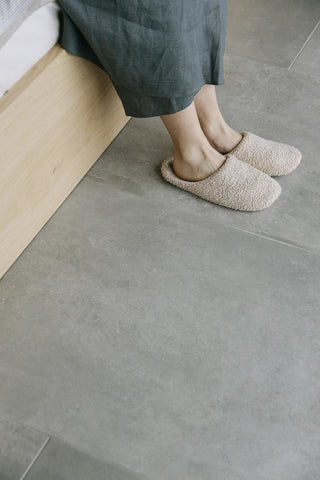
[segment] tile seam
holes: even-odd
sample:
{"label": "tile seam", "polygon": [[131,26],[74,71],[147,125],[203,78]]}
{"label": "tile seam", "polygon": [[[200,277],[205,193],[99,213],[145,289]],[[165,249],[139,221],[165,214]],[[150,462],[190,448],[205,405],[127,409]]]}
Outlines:
{"label": "tile seam", "polygon": [[319,20],[309,35],[296,55],[288,68],[288,71],[290,71],[293,66],[296,62],[311,39],[313,35],[317,29],[320,24],[320,20]]}
{"label": "tile seam", "polygon": [[[318,257],[320,256],[320,252],[298,245],[293,244],[288,241],[276,239],[274,237],[255,232],[230,224],[223,223],[212,219],[212,222],[223,227],[235,230],[251,235],[256,236],[265,240],[281,244],[285,246],[299,250],[306,253],[314,255]],[[81,231],[79,228],[73,227],[62,222],[58,220],[51,220],[51,222],[57,225],[68,228],[74,231]],[[162,216],[169,210],[167,210],[159,214],[157,218]],[[104,250],[99,247],[94,247],[100,250]]]}
{"label": "tile seam", "polygon": [[[234,53],[226,51],[225,53],[225,57],[227,56],[231,56],[241,58],[239,59],[244,59],[262,64],[263,64],[270,67],[278,68],[287,72],[288,71],[288,67],[273,62],[269,60],[264,59],[260,59],[256,57],[252,56],[242,55],[243,54]],[[226,72],[227,74],[227,69]]]}
{"label": "tile seam", "polygon": [[27,468],[20,478],[20,480],[25,480],[26,478],[26,477],[31,470],[35,463],[38,459],[45,448],[50,440],[51,437],[49,435],[43,444],[40,448],[31,462],[28,466]]}
{"label": "tile seam", "polygon": [[233,229],[241,231],[245,233],[250,234],[269,241],[284,245],[285,246],[291,248],[297,249],[309,254],[314,255],[319,257],[320,253],[319,252],[308,249],[301,246],[290,243],[283,240],[281,240],[256,232],[252,232],[235,226],[231,226]]}
{"label": "tile seam", "polygon": [[[58,435],[52,434],[47,440],[41,449],[40,454],[43,450],[49,441],[50,440],[62,443],[66,445],[72,449],[76,452],[82,455],[89,457],[94,460],[100,462],[105,465],[110,465],[116,468],[121,469],[125,473],[129,475],[134,475],[137,479],[142,480],[157,480],[153,478],[147,477],[142,473],[135,471],[123,464],[118,463],[118,462],[111,458],[106,459],[101,456],[94,454],[88,450],[73,443],[73,442],[63,438]],[[18,480],[28,480],[23,477]],[[36,458],[32,463],[33,465],[36,460]],[[28,470],[29,472],[32,467],[32,465]]]}

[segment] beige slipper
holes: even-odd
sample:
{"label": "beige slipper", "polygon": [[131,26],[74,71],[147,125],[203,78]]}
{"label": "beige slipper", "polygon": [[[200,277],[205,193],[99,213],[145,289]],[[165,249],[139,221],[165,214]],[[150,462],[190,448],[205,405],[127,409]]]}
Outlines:
{"label": "beige slipper", "polygon": [[198,181],[187,181],[182,179],[176,175],[172,166],[174,157],[170,157],[163,161],[161,165],[161,174],[165,180],[174,185],[216,204],[237,210],[248,211],[252,211],[261,210],[269,206],[277,199],[281,192],[281,187],[279,183],[266,174],[244,162],[236,158],[234,155],[228,154],[223,164],[214,172],[205,179]]}
{"label": "beige slipper", "polygon": [[301,152],[295,147],[285,144],[265,139],[249,132],[242,133],[243,138],[240,142],[230,153],[243,161],[269,175],[278,176],[287,174],[293,171],[299,164],[301,160]]}

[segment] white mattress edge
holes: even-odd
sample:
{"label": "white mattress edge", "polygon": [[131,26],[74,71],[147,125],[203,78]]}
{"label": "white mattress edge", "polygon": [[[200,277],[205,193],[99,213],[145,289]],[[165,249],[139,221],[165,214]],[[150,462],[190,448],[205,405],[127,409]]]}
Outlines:
{"label": "white mattress edge", "polygon": [[[61,8],[55,0],[41,7],[31,14],[21,25],[0,50],[0,98],[30,69],[57,43],[60,31],[60,22],[59,13]],[[41,42],[38,41],[41,37]]]}

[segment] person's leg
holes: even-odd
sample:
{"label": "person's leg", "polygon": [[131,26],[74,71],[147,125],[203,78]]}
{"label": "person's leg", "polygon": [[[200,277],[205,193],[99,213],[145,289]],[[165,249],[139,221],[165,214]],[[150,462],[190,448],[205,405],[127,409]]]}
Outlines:
{"label": "person's leg", "polygon": [[209,142],[204,132],[201,127],[194,101],[188,107],[176,113],[160,116],[172,139],[174,152],[173,161],[173,169],[176,175],[184,180],[193,181],[202,180],[218,169],[225,162],[225,156],[218,152]]}
{"label": "person's leg", "polygon": [[215,85],[204,85],[194,98],[194,101],[201,127],[210,144],[218,151],[223,154],[227,153],[233,149],[242,139],[242,135],[238,132],[234,130],[225,122],[218,105],[215,88]]}

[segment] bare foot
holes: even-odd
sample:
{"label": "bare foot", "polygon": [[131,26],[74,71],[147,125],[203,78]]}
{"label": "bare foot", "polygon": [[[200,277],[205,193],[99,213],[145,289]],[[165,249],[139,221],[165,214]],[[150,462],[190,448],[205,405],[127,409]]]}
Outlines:
{"label": "bare foot", "polygon": [[226,159],[225,156],[216,151],[212,149],[213,150],[201,155],[198,151],[198,155],[196,158],[192,156],[184,157],[178,154],[175,154],[173,160],[173,169],[176,175],[180,178],[187,181],[199,181],[204,179],[220,168]]}
{"label": "bare foot", "polygon": [[223,117],[219,107],[216,94],[216,90],[214,85],[204,85],[194,98],[194,102],[201,127],[211,146],[222,154],[228,153],[242,140],[242,135],[238,132],[232,129],[226,122]]}
{"label": "bare foot", "polygon": [[221,127],[216,127],[212,128],[208,127],[203,127],[203,130],[209,142],[216,150],[222,154],[226,154],[233,150],[239,143],[243,139],[242,134],[234,130],[230,127],[226,125],[227,126]]}

